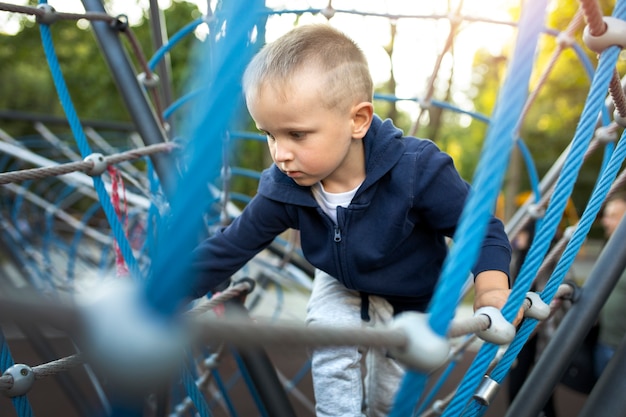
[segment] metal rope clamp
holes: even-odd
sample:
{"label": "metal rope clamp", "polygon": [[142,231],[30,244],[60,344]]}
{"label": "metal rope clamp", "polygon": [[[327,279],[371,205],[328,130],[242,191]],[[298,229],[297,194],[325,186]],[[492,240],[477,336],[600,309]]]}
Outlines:
{"label": "metal rope clamp", "polygon": [[140,83],[147,88],[154,88],[158,86],[160,81],[158,75],[154,73],[150,73],[149,76],[144,72],[142,72],[137,75],[137,79],[139,83]]}
{"label": "metal rope clamp", "polygon": [[[583,40],[589,49],[599,54],[611,46],[618,46],[622,48],[626,48],[626,21],[612,17],[603,17],[603,21],[606,27],[606,29],[604,33],[595,37],[589,33],[589,26],[587,25],[583,32]],[[616,108],[614,115],[614,121],[622,127],[626,127],[626,115],[620,115]]]}
{"label": "metal rope clamp", "polygon": [[611,46],[619,46],[622,48],[626,48],[626,21],[612,17],[603,17],[603,20],[606,26],[606,30],[603,34],[596,36],[590,34],[588,25],[584,28],[583,35],[583,40],[587,47],[596,53],[600,53]]}
{"label": "metal rope clamp", "polygon": [[58,16],[55,9],[50,5],[46,3],[42,3],[37,5],[37,9],[42,11],[45,13],[36,16],[36,21],[41,24],[49,25],[56,22],[58,20]]}
{"label": "metal rope clamp", "polygon": [[84,161],[93,163],[93,166],[84,171],[89,175],[92,176],[98,176],[106,171],[108,165],[103,155],[99,153],[93,153],[84,158]]}
{"label": "metal rope clamp", "polygon": [[390,326],[393,329],[400,330],[408,337],[407,346],[403,348],[396,348],[390,349],[390,354],[409,367],[422,372],[429,372],[435,370],[445,363],[449,356],[450,352],[450,343],[448,339],[439,335],[430,327],[427,314],[413,311],[408,311],[400,313],[396,316]]}
{"label": "metal rope clamp", "polygon": [[474,316],[483,315],[487,316],[490,322],[489,326],[486,330],[477,331],[476,335],[483,340],[494,344],[501,345],[508,344],[514,339],[516,331],[515,326],[506,320],[498,308],[490,306],[486,306],[475,311]]}
{"label": "metal rope clamp", "polygon": [[550,314],[550,306],[546,303],[543,300],[538,293],[534,292],[527,292],[526,297],[530,304],[524,315],[525,317],[529,317],[538,320],[544,320],[548,318]]}
{"label": "metal rope clamp", "polygon": [[3,377],[7,375],[13,377],[13,386],[2,393],[8,397],[15,397],[25,395],[31,388],[35,380],[35,374],[29,366],[22,364],[15,364],[7,369],[3,374]]}
{"label": "metal rope clamp", "polygon": [[500,388],[500,384],[489,376],[485,375],[482,380],[473,397],[479,403],[484,406],[490,405]]}

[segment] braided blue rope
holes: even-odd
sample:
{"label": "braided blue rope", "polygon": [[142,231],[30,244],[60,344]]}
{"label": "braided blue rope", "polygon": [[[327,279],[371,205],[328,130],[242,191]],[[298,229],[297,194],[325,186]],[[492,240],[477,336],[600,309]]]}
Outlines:
{"label": "braided blue rope", "polygon": [[227,409],[228,409],[230,417],[237,417],[238,415],[231,398],[228,392],[228,389],[225,384],[220,374],[217,369],[212,369],[211,373],[216,384],[221,394]]}
{"label": "braided blue rope", "polygon": [[[4,373],[9,368],[14,365],[13,357],[12,356],[2,328],[0,328],[0,374]],[[33,417],[33,412],[26,395],[21,395],[23,396],[12,397],[11,400],[16,411],[19,417]]]}
{"label": "braided blue rope", "polygon": [[209,417],[213,415],[210,411],[205,399],[202,393],[199,389],[191,373],[187,367],[184,367],[182,374],[182,380],[187,394],[192,401],[200,417]]}
{"label": "braided blue rope", "polygon": [[[598,183],[593,192],[576,229],[573,234],[571,239],[541,294],[541,298],[547,303],[551,302],[563,280],[567,272],[573,263],[578,252],[584,242],[585,238],[598,214],[614,180],[626,156],[626,141],[624,138],[626,135],[623,134],[614,152],[611,156],[606,168],[603,172]],[[522,326],[516,338],[524,339],[528,337],[536,325],[536,320],[526,326]],[[508,350],[501,362],[494,370],[493,377],[500,377],[500,371],[507,368],[510,354]],[[513,350],[513,344],[510,349]]]}
{"label": "braided blue rope", "polygon": [[455,368],[459,361],[455,359],[450,362],[430,391],[416,409],[413,414],[413,416],[419,416],[425,411],[428,406],[434,399],[436,394],[440,391],[447,379],[451,374]]}
{"label": "braided blue rope", "polygon": [[473,183],[472,192],[469,197],[454,238],[455,243],[444,265],[441,280],[430,306],[430,324],[438,334],[445,335],[455,312],[455,301],[459,299],[459,293],[477,256],[485,233],[486,225],[489,220],[496,201],[514,142],[513,133],[526,100],[528,83],[532,69],[534,55],[538,37],[541,32],[546,2],[533,2],[532,7],[525,8],[521,17],[519,34],[514,55],[507,79],[500,94],[490,130],[487,135],[482,156]]}
{"label": "braided blue rope", "polygon": [[[619,48],[613,46],[602,54],[580,122],[573,140],[573,144],[558,181],[553,196],[542,225],[531,248],[518,278],[519,285],[515,286],[503,311],[504,316],[510,320],[520,306],[524,296],[528,290],[544,256],[548,249],[550,241],[548,237],[554,234],[561,216],[573,187],[577,174],[584,159],[584,154],[595,127],[595,118],[603,104],[604,93],[608,87],[619,52]],[[615,152],[594,191],[591,199],[575,232],[542,294],[543,301],[550,302],[571,264],[596,216],[621,163],[624,150],[620,149],[619,153]],[[492,373],[492,378],[497,381],[501,381],[518,353],[536,325],[536,320],[527,319],[523,323],[511,345]],[[468,415],[477,415],[483,408],[473,403]]]}
{"label": "braided blue rope", "polygon": [[[598,72],[592,83],[591,91],[569,153],[556,185],[555,190],[545,216],[531,247],[507,303],[502,311],[505,318],[510,321],[519,309],[549,247],[551,238],[555,233],[572,190],[586,150],[595,125],[595,117],[599,112],[603,103],[604,93],[607,89],[617,57],[618,51],[614,50],[604,54],[600,61]],[[528,336],[526,329],[533,327],[534,320],[525,320],[514,340],[498,365],[499,371],[508,368],[525,342],[524,335]],[[482,376],[480,375],[475,375],[475,382]]]}
{"label": "braided blue rope", "polygon": [[[591,196],[589,202],[573,235],[541,295],[542,300],[549,304],[553,299],[567,272],[573,263],[596,217],[600,210],[612,183],[615,179],[620,168],[626,156],[626,141],[623,134],[619,143]],[[503,380],[515,358],[538,324],[537,320],[530,320],[526,319],[519,329],[515,339],[501,360],[490,375],[497,383]],[[469,414],[471,415],[483,415],[482,414]]]}
{"label": "braided blue rope", "polygon": [[[256,11],[262,7],[262,2],[257,0],[253,2],[224,2],[221,10],[214,17],[221,24],[216,27],[226,27],[225,35],[215,39],[215,43],[207,41],[202,47],[200,63],[205,64],[204,71],[197,71],[197,78],[191,87],[197,89],[202,105],[193,108],[186,127],[190,140],[188,144],[189,165],[181,180],[182,186],[178,187],[171,201],[171,218],[168,222],[169,226],[159,240],[157,249],[159,256],[154,260],[152,278],[147,281],[145,294],[149,304],[157,311],[165,315],[174,314],[181,299],[186,293],[190,284],[188,277],[180,276],[186,272],[180,267],[188,265],[198,232],[202,228],[201,221],[205,208],[204,203],[209,197],[206,185],[219,176],[221,161],[221,139],[227,130],[236,109],[242,107],[241,76],[251,56],[250,37],[259,15]],[[214,32],[209,39],[218,35]]]}
{"label": "braided blue rope", "polygon": [[[444,109],[453,111],[460,114],[465,114],[470,116],[474,119],[487,123],[489,122],[489,117],[483,114],[463,109],[455,105],[441,100],[432,99],[428,102],[433,106],[438,107]],[[419,103],[423,101],[419,98],[415,97],[411,98],[402,98],[395,95],[389,94],[379,93],[375,93],[373,96],[375,100],[379,100],[392,102],[405,101],[409,101]]]}
{"label": "braided blue rope", "polygon": [[[64,80],[56,54],[49,26],[45,24],[39,25],[44,51],[61,104],[64,110],[82,157],[84,158],[92,153],[74,106],[71,100],[67,86]],[[140,270],[129,243],[126,237],[121,223],[116,214],[102,180],[99,176],[92,177],[95,189],[99,198],[101,205],[122,253],[132,275],[136,278],[141,278]],[[47,4],[46,0],[40,0],[40,4]]]}
{"label": "braided blue rope", "polygon": [[156,255],[156,241],[157,231],[161,229],[162,219],[158,207],[154,202],[160,189],[160,184],[156,172],[150,159],[146,159],[146,173],[149,183],[149,188],[152,198],[150,199],[151,203],[148,209],[148,212],[146,226],[146,237],[142,251],[148,254],[149,259],[153,259]]}
{"label": "braided blue rope", "polygon": [[524,161],[527,168],[527,173],[529,177],[529,182],[535,198],[535,202],[539,201],[541,197],[541,193],[539,185],[539,178],[534,161],[530,152],[524,141],[520,137],[516,141],[517,146],[522,156]]}
{"label": "braided blue rope", "polygon": [[[495,111],[494,122],[488,133],[474,183],[454,237],[454,244],[444,264],[441,278],[429,307],[429,323],[433,330],[441,336],[445,336],[449,323],[453,318],[463,285],[477,257],[491,213],[498,195],[514,142],[513,133],[517,123],[516,115],[520,115],[525,103],[528,82],[530,77],[537,40],[543,28],[543,19],[547,1],[536,1],[529,7],[524,9],[520,22],[520,29],[515,52],[507,80],[501,92],[499,104]],[[407,372],[395,400],[390,417],[403,417],[409,415],[417,401],[427,378],[421,373]]]}
{"label": "braided blue rope", "polygon": [[236,362],[240,371],[242,377],[262,417],[270,417],[268,414],[264,404],[259,394],[255,384],[250,375],[240,355],[235,350],[231,350],[232,355]]}

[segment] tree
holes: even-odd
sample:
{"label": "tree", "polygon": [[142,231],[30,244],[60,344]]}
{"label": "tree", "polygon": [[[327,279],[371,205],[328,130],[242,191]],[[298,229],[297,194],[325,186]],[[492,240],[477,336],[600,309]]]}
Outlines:
{"label": "tree", "polygon": [[[129,121],[130,119],[92,32],[88,25],[78,24],[74,21],[59,20],[49,27],[62,73],[80,118],[121,121]],[[45,58],[39,29],[33,19],[19,16],[20,30],[16,35],[0,34],[0,40],[3,46],[0,50],[0,78],[3,82],[3,94],[0,98],[0,108],[59,116],[64,116]],[[188,72],[189,53],[194,39],[191,35],[171,50],[173,82],[176,93],[182,94]],[[172,2],[171,7],[164,11],[169,37],[201,14],[195,5],[188,2]],[[131,28],[136,35],[148,60],[154,54],[148,25],[143,19]],[[2,126],[16,136],[26,133],[24,125],[5,122]],[[135,57],[128,53],[138,72],[142,72]]]}
{"label": "tree", "polygon": [[[563,51],[547,79],[545,85],[537,86],[539,75],[543,72],[557,47],[557,39],[548,33],[540,37],[533,76],[530,87],[531,91],[540,87],[539,93],[524,119],[519,135],[526,142],[534,161],[541,179],[572,140],[581,115],[590,85],[590,77],[572,48]],[[495,98],[508,62],[506,58],[489,56],[486,52],[476,55],[474,71],[474,102],[476,110],[488,115],[492,113]],[[573,200],[579,213],[584,209],[599,172],[603,151],[598,151],[583,164],[573,194]],[[574,16],[578,3],[559,0],[551,10],[545,26],[563,32]],[[521,166],[522,172],[510,172],[505,187],[512,187],[520,191],[529,190],[530,186],[528,178],[525,172],[526,168]],[[575,34],[575,41],[581,45],[593,67],[598,64],[596,54],[590,51],[582,41],[582,27]],[[612,2],[604,1],[602,4],[607,15],[612,11]],[[623,72],[623,64],[619,63],[618,71]],[[472,126],[480,123],[472,121]]]}

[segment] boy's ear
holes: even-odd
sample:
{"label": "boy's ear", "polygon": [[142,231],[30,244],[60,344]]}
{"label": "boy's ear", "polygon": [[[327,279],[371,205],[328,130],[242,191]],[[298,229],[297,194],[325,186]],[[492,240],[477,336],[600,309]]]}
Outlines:
{"label": "boy's ear", "polygon": [[373,108],[373,104],[370,102],[362,102],[353,106],[351,114],[352,114],[352,124],[353,122],[352,137],[355,139],[362,139],[368,131],[372,121],[374,112]]}

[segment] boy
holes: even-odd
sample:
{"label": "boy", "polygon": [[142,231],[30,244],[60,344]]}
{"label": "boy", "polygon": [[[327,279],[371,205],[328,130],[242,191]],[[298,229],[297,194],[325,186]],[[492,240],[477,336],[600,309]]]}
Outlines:
{"label": "boy", "polygon": [[[449,156],[441,152],[431,141],[405,137],[388,121],[382,121],[373,112],[373,86],[365,56],[355,43],[340,32],[326,25],[311,25],[297,28],[265,47],[253,59],[244,73],[243,86],[247,107],[259,130],[265,134],[274,164],[262,174],[257,195],[232,224],[204,242],[195,250],[195,266],[200,272],[201,295],[226,279],[288,228],[300,229],[302,250],[308,261],[317,268],[307,312],[307,325],[368,326],[388,323],[394,315],[406,310],[424,311],[433,293],[447,250],[445,238],[453,235],[470,186],[460,178]],[[388,414],[403,373],[403,367],[380,351],[368,352],[364,399],[360,363],[362,353],[357,346],[314,349],[311,356],[317,416],[382,416]],[[501,308],[509,296],[508,267],[510,260],[510,247],[501,222],[492,218],[475,268],[475,308],[489,305]]]}

